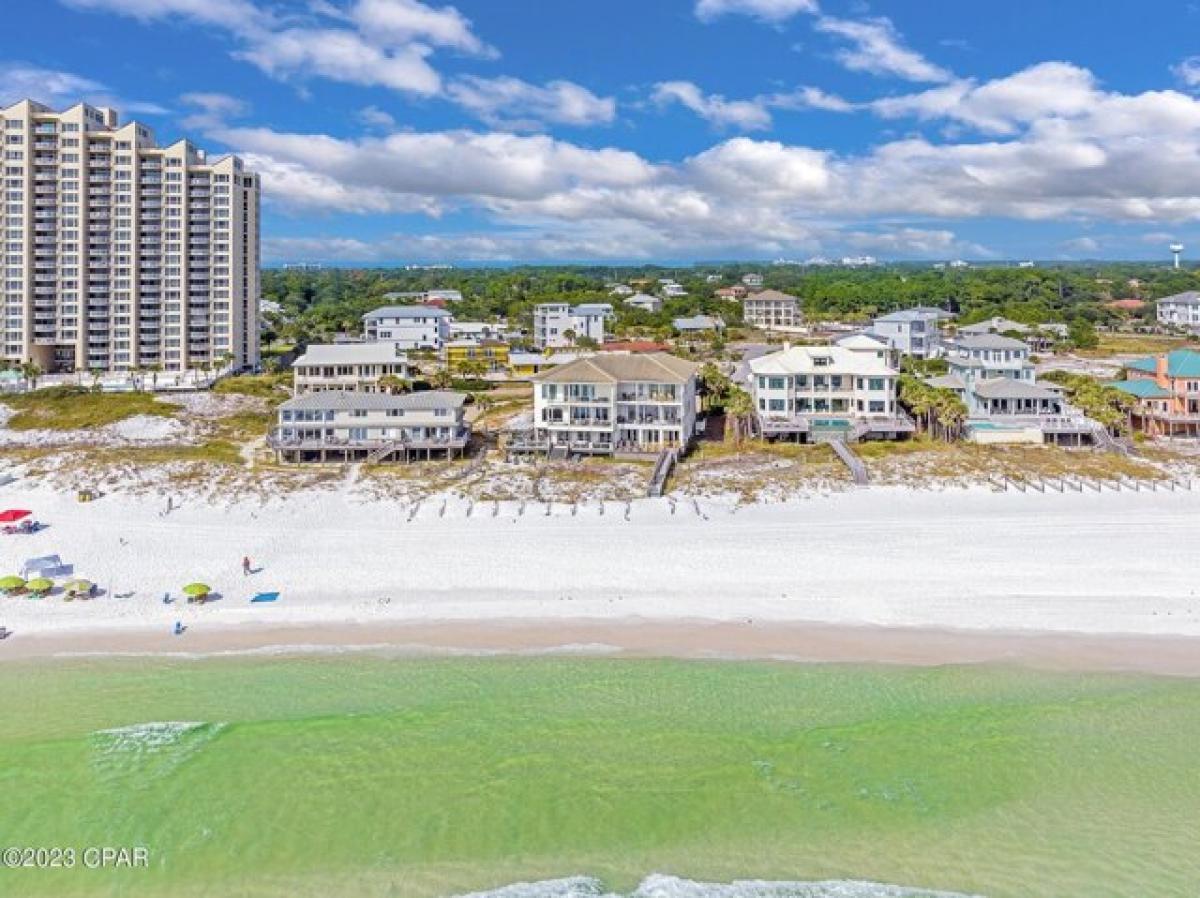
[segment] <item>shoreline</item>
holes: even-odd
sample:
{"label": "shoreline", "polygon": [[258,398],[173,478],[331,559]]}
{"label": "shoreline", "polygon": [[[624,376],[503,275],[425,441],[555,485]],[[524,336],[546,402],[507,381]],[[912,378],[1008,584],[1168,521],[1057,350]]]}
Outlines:
{"label": "shoreline", "polygon": [[999,665],[1053,672],[1137,673],[1191,678],[1200,676],[1200,637],[1132,634],[1098,634],[1064,631],[1004,631],[833,624],[814,622],[761,622],[631,618],[575,620],[496,619],[483,621],[437,621],[224,626],[213,623],[180,636],[144,628],[119,628],[91,631],[47,631],[12,636],[0,643],[0,663],[148,657],[170,660],[197,660],[227,657],[292,657],[317,654],[364,653],[419,657],[525,657],[549,655],[635,659],[666,658],[689,660],[760,661],[812,664],[874,664],[925,667],[953,665]]}

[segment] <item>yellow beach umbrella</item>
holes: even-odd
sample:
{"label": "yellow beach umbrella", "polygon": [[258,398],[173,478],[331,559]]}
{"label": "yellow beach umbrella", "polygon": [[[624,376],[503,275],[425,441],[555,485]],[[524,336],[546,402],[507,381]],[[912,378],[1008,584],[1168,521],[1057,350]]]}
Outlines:
{"label": "yellow beach umbrella", "polygon": [[26,588],[33,593],[44,593],[50,591],[54,586],[53,581],[43,577],[39,577],[32,580],[25,584]]}

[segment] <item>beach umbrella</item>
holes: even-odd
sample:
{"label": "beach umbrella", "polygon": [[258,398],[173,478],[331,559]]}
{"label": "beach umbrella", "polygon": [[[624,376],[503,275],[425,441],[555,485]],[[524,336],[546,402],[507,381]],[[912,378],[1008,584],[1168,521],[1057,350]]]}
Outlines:
{"label": "beach umbrella", "polygon": [[0,512],[0,523],[14,523],[30,516],[32,512],[28,510],[11,509]]}
{"label": "beach umbrella", "polygon": [[23,578],[13,575],[0,578],[0,591],[9,592],[24,588],[26,584]]}
{"label": "beach umbrella", "polygon": [[42,593],[47,592],[53,588],[53,581],[47,578],[40,577],[29,581],[25,585],[28,590],[35,593]]}
{"label": "beach umbrella", "polygon": [[205,584],[196,582],[189,584],[183,587],[183,592],[189,596],[198,597],[204,596],[211,592],[211,588]]}
{"label": "beach umbrella", "polygon": [[90,591],[93,585],[90,581],[83,579],[75,579],[66,583],[64,589],[69,593],[85,593]]}

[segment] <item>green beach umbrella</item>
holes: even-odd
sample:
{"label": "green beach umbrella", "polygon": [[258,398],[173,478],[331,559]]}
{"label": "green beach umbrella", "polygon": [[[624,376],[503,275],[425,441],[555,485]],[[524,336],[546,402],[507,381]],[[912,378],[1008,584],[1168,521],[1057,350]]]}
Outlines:
{"label": "green beach umbrella", "polygon": [[0,578],[0,590],[9,591],[20,589],[26,586],[24,579],[20,577],[13,575]]}
{"label": "green beach umbrella", "polygon": [[26,588],[32,592],[38,593],[47,592],[52,589],[54,585],[52,581],[46,578],[39,577],[32,580],[25,584]]}
{"label": "green beach umbrella", "polygon": [[192,583],[183,587],[183,592],[190,596],[197,597],[204,596],[211,592],[211,588],[207,585],[202,583]]}

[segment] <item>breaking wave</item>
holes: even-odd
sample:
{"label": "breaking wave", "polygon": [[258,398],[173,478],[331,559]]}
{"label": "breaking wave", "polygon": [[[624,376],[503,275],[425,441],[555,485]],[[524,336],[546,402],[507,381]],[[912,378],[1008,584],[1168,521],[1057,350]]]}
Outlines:
{"label": "breaking wave", "polygon": [[134,778],[141,786],[171,773],[215,738],[224,728],[225,724],[188,721],[156,721],[96,731],[90,735],[94,767],[102,778],[112,780]]}
{"label": "breaking wave", "polygon": [[621,894],[609,891],[600,880],[583,876],[508,885],[497,889],[458,896],[458,898],[972,898],[963,894],[859,881],[845,880],[781,882],[750,880],[727,883],[704,883],[663,875],[650,875],[632,893]]}

